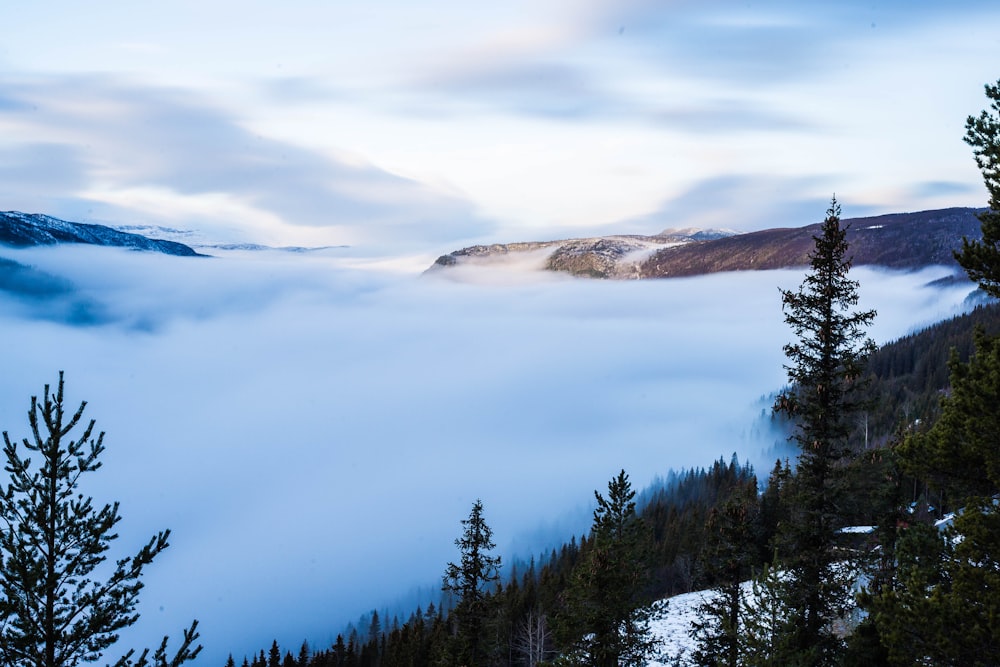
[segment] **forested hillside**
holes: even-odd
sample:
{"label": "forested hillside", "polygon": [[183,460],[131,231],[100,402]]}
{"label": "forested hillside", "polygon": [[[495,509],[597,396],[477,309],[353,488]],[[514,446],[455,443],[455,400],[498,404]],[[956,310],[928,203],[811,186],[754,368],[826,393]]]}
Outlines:
{"label": "forested hillside", "polygon": [[[641,609],[661,598],[694,590],[724,589],[733,582],[768,573],[776,550],[791,548],[783,528],[792,519],[804,488],[792,461],[777,461],[765,480],[734,458],[728,463],[720,459],[707,469],[668,472],[662,482],[637,495],[635,514],[639,532],[625,559],[637,567],[632,578],[616,584],[623,591],[629,608]],[[951,393],[950,379],[956,363],[966,363],[974,353],[973,333],[978,327],[990,334],[1000,333],[1000,303],[990,302],[968,313],[934,325],[877,349],[868,357],[869,384],[860,385],[864,409],[853,418],[847,454],[837,460],[835,478],[843,501],[838,513],[839,525],[885,525],[888,519],[926,526],[957,505],[900,453],[942,415],[941,399]],[[601,549],[598,524],[592,531],[527,561],[517,561],[509,568],[510,576],[485,588],[483,625],[488,629],[488,659],[483,665],[537,665],[572,648],[574,603],[582,585],[580,571],[593,569],[593,555]],[[413,610],[407,617],[383,618],[377,610],[343,631],[334,646],[315,650],[305,645],[294,651],[274,644],[244,661],[252,667],[322,667],[435,664],[449,661],[455,645],[454,609],[462,603],[459,594],[444,594],[440,603]],[[861,533],[836,536],[837,548],[867,555],[861,561],[883,573],[886,563],[878,558],[877,537]],[[873,651],[887,660],[884,650],[863,645],[872,630],[864,625],[844,650],[856,656]],[[693,642],[713,635],[695,627]]]}
{"label": "forested hillside", "polygon": [[855,446],[861,448],[885,445],[900,429],[918,427],[920,423],[933,422],[940,413],[940,400],[949,387],[948,361],[953,351],[962,362],[968,361],[973,351],[973,331],[978,325],[991,335],[1000,334],[1000,305],[994,302],[978,306],[971,312],[942,322],[883,346],[871,355],[867,366],[874,379],[868,393],[871,407],[859,420],[854,436]]}

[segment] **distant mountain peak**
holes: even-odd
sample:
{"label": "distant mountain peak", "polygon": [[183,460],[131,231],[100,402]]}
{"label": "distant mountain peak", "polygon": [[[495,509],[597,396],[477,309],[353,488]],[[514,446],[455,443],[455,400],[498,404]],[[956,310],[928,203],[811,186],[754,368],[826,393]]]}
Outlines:
{"label": "distant mountain peak", "polygon": [[663,231],[656,235],[661,237],[682,238],[693,240],[713,240],[738,235],[743,233],[735,230],[711,228],[709,229],[704,229],[693,227],[685,228],[671,228]]}
{"label": "distant mountain peak", "polygon": [[70,243],[120,247],[157,252],[179,256],[198,256],[197,252],[187,245],[178,242],[151,238],[101,225],[70,222],[42,214],[30,214],[17,211],[0,212],[0,244],[17,247],[43,246]]}

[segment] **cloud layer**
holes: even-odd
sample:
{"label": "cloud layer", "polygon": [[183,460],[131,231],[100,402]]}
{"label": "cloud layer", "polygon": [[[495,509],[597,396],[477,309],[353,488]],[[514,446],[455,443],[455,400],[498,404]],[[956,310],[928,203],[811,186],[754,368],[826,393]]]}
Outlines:
{"label": "cloud layer", "polygon": [[[122,543],[135,546],[156,529],[173,528],[172,548],[150,571],[140,627],[125,640],[155,642],[160,632],[178,633],[191,617],[201,618],[208,664],[259,649],[273,638],[293,649],[304,639],[320,647],[364,610],[390,603],[416,585],[433,585],[454,553],[453,542],[473,500],[481,497],[502,551],[526,556],[554,537],[538,525],[586,528],[578,509],[623,466],[639,487],[669,470],[702,465],[735,452],[766,467],[773,438],[752,435],[759,397],[783,383],[781,347],[789,335],[782,323],[777,286],[793,287],[801,277],[795,272],[753,273],[671,281],[595,282],[485,268],[476,283],[352,268],[334,249],[325,254],[237,253],[210,259],[185,259],[96,248],[52,248],[3,254],[73,282],[80,297],[98,302],[110,323],[77,328],[0,309],[8,349],[0,395],[0,425],[14,435],[25,434],[28,399],[65,368],[70,399],[89,401],[89,413],[108,434],[106,464],[87,490],[99,500],[122,501]],[[874,336],[883,341],[954,310],[966,290],[925,287],[940,271],[901,275],[859,270],[864,304],[881,310]]]}

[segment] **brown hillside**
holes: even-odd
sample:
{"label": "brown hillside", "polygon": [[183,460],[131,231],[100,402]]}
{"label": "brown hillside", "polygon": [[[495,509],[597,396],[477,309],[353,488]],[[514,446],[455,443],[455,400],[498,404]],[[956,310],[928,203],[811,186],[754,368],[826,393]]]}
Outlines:
{"label": "brown hillside", "polygon": [[[956,265],[952,252],[960,247],[962,237],[979,238],[981,234],[975,208],[952,208],[925,212],[893,214],[847,220],[849,249],[855,265],[875,265],[898,269],[914,269],[929,265]],[[724,271],[777,269],[808,265],[808,253],[814,248],[813,235],[819,232],[820,222],[806,227],[769,229],[715,240],[660,249],[642,263],[640,271],[643,278],[691,276]]]}

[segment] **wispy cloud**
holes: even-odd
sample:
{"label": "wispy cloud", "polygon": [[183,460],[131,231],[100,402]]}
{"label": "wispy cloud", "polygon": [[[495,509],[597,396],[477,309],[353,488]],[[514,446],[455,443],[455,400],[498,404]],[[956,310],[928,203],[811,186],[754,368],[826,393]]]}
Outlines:
{"label": "wispy cloud", "polygon": [[0,153],[0,169],[13,176],[0,184],[0,200],[10,207],[36,206],[37,210],[78,220],[126,223],[165,223],[217,230],[227,240],[278,240],[285,237],[324,238],[326,243],[379,244],[381,252],[436,244],[445,239],[477,238],[494,226],[478,215],[469,203],[369,165],[350,164],[327,155],[268,138],[244,129],[237,118],[178,90],[153,89],[102,77],[59,78],[31,84],[9,84],[7,95],[20,102],[0,109],[0,122],[19,129],[18,135],[49,138],[45,144],[11,142]]}
{"label": "wispy cloud", "polygon": [[[814,191],[821,182],[833,183],[837,179],[829,175],[809,177],[783,178],[760,175],[728,174],[701,181],[689,189],[667,201],[655,212],[625,221],[615,227],[636,233],[649,234],[665,229],[690,227],[731,229],[745,231],[776,227],[797,227],[819,221],[834,192],[815,198],[803,197],[802,193]],[[872,212],[864,206],[847,204],[846,216],[858,216]]]}

